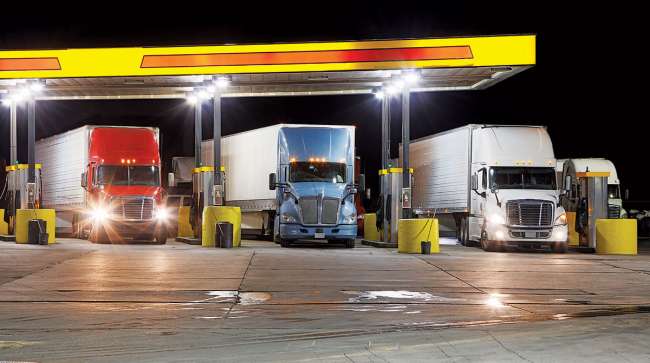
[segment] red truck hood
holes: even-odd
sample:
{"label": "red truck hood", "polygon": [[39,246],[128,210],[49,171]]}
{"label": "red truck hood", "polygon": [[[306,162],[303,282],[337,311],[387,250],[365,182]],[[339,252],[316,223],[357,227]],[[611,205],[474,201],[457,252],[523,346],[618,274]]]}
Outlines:
{"label": "red truck hood", "polygon": [[110,196],[136,196],[153,197],[159,200],[163,192],[163,188],[159,186],[149,186],[137,185],[127,186],[105,185],[102,190],[105,195]]}

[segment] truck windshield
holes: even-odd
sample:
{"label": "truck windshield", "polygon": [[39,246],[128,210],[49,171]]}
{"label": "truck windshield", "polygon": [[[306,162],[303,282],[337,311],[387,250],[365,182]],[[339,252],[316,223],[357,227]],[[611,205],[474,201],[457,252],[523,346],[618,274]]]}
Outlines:
{"label": "truck windshield", "polygon": [[100,165],[97,170],[97,185],[134,185],[155,186],[159,186],[159,171],[157,166],[120,166]]}
{"label": "truck windshield", "polygon": [[346,179],[346,164],[342,163],[324,162],[292,162],[290,166],[290,182],[319,182],[344,183]]}
{"label": "truck windshield", "polygon": [[620,199],[620,189],[618,184],[608,184],[608,198],[611,199]]}
{"label": "truck windshield", "polygon": [[534,167],[492,167],[490,170],[490,185],[497,189],[531,189],[552,190],[556,190],[556,176],[554,168]]}

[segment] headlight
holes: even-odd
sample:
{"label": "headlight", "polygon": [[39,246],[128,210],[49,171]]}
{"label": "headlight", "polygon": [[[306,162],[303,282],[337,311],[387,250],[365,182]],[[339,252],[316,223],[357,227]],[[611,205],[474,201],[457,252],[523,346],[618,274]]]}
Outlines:
{"label": "headlight", "polygon": [[165,208],[160,208],[158,209],[157,209],[155,214],[155,218],[160,221],[167,221],[169,217],[169,211]]}
{"label": "headlight", "polygon": [[356,224],[356,216],[354,215],[350,215],[348,216],[344,216],[343,220],[343,224]]}
{"label": "headlight", "polygon": [[280,216],[281,222],[284,223],[296,223],[297,221],[295,217],[291,215],[286,213],[282,213]]}
{"label": "headlight", "polygon": [[100,208],[96,208],[91,211],[91,216],[94,220],[101,221],[102,221],[108,218],[109,214],[107,209],[99,207]]}
{"label": "headlight", "polygon": [[555,220],[555,221],[554,225],[566,225],[567,223],[567,218],[566,213],[561,213]]}
{"label": "headlight", "polygon": [[494,213],[494,214],[489,215],[487,219],[487,222],[491,224],[501,225],[505,224],[505,220],[504,217],[499,214]]}

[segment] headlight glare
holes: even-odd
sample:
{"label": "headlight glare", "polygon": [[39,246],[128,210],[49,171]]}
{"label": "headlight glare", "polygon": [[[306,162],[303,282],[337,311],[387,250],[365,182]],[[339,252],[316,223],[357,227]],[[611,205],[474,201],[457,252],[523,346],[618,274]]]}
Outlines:
{"label": "headlight glare", "polygon": [[344,224],[355,224],[356,222],[356,216],[354,215],[350,215],[348,216],[344,216],[343,221]]}
{"label": "headlight glare", "polygon": [[492,224],[501,225],[505,224],[505,220],[504,217],[499,214],[494,213],[494,214],[489,215],[489,216],[487,219],[488,223]]}
{"label": "headlight glare", "polygon": [[284,223],[296,223],[297,221],[295,217],[291,215],[286,213],[282,213],[280,216],[281,222]]}
{"label": "headlight glare", "polygon": [[566,225],[567,223],[567,218],[566,213],[562,213],[557,217],[555,221],[555,225]]}
{"label": "headlight glare", "polygon": [[100,207],[99,207],[92,210],[91,213],[92,218],[97,221],[102,221],[108,218],[109,214],[107,209]]}
{"label": "headlight glare", "polygon": [[155,218],[160,221],[166,221],[169,217],[169,211],[165,208],[160,208],[156,210]]}

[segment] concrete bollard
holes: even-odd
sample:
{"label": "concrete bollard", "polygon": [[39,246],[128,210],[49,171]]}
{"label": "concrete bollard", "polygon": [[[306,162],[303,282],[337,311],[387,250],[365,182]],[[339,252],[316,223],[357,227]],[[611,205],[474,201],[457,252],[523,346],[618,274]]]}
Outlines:
{"label": "concrete bollard", "polygon": [[398,252],[403,253],[422,253],[422,241],[431,241],[430,253],[439,253],[439,229],[438,220],[434,218],[422,218],[420,219],[400,219],[398,225]]}
{"label": "concrete bollard", "polygon": [[29,221],[33,219],[41,219],[46,221],[46,231],[48,234],[48,244],[52,244],[55,243],[56,220],[54,209],[19,209],[16,213],[16,229],[15,233],[16,237],[16,243],[22,244],[24,243],[28,243],[28,231]]}
{"label": "concrete bollard", "polygon": [[597,237],[596,244],[596,254],[603,254],[637,255],[637,219],[598,219],[596,222],[596,233]]}
{"label": "concrete bollard", "polygon": [[229,222],[233,224],[233,247],[239,247],[241,242],[241,210],[239,207],[227,206],[209,206],[204,208],[202,222],[202,247],[215,247],[216,223],[219,222]]}

